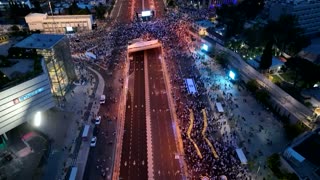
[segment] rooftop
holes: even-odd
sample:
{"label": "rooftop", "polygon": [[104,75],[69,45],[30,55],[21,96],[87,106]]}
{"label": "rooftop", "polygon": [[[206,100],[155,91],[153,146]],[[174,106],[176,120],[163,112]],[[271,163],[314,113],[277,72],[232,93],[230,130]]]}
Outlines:
{"label": "rooftop", "polygon": [[296,151],[305,158],[312,163],[317,166],[320,166],[320,153],[319,155],[320,149],[320,133],[316,131],[315,132],[301,143],[293,148]]}
{"label": "rooftop", "polygon": [[9,61],[13,61],[17,64],[15,64],[10,67],[4,67],[0,68],[0,71],[4,74],[10,79],[12,79],[19,75],[24,74],[28,72],[33,71],[34,67],[34,60],[30,59],[12,59]]}
{"label": "rooftop", "polygon": [[195,23],[200,26],[204,28],[215,27],[215,25],[210,21],[206,20],[202,20],[200,21],[196,21]]}
{"label": "rooftop", "polygon": [[22,48],[35,49],[50,49],[64,37],[64,35],[45,34],[32,34],[32,35],[17,43],[14,47]]}
{"label": "rooftop", "polygon": [[300,53],[299,51],[299,56],[300,56],[316,64],[320,65],[320,38],[316,38],[311,40],[311,43],[308,47],[304,48]]}

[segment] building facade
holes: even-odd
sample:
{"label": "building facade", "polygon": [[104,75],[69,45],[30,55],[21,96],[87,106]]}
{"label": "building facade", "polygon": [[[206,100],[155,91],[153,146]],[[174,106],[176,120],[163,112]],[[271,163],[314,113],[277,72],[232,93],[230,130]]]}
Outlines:
{"label": "building facade", "polygon": [[[27,121],[33,120],[36,112],[43,112],[55,106],[55,103],[51,91],[51,86],[49,78],[47,73],[44,70],[43,73],[36,77],[20,84],[1,91],[0,92],[0,134],[3,134],[10,130]],[[44,62],[43,63],[43,69],[45,69]]]}
{"label": "building facade", "polygon": [[28,24],[29,30],[34,31],[38,30],[44,33],[61,34],[79,32],[88,31],[92,30],[93,20],[93,19],[92,15],[59,15],[49,16],[48,14],[34,13],[29,13],[25,18],[26,23]]}
{"label": "building facade", "polygon": [[269,18],[272,20],[277,20],[281,15],[286,14],[290,14],[296,16],[298,20],[298,22],[301,28],[305,29],[305,35],[312,36],[320,33],[320,0],[272,0],[268,3],[270,4],[269,11]]}
{"label": "building facade", "polygon": [[74,68],[70,51],[69,42],[68,38],[64,35],[38,34],[33,34],[17,44],[13,47],[28,49],[36,49],[37,53],[42,55],[44,58],[46,67],[49,77],[51,85],[51,90],[54,96],[58,98],[63,98],[70,87],[72,83],[76,78],[76,76]]}

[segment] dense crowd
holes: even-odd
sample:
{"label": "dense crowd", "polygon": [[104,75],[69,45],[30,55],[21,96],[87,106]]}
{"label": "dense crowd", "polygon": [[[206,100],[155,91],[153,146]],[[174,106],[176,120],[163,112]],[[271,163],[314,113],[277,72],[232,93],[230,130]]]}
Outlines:
{"label": "dense crowd", "polygon": [[[164,51],[164,58],[169,71],[172,88],[172,94],[175,101],[176,112],[179,119],[179,124],[182,134],[186,162],[188,167],[190,177],[198,177],[205,176],[211,179],[218,179],[222,176],[232,179],[249,179],[247,173],[247,169],[242,166],[235,152],[236,144],[235,142],[236,136],[234,132],[228,133],[221,133],[222,123],[218,121],[220,117],[211,116],[214,110],[210,110],[207,100],[207,91],[204,83],[205,79],[202,79],[194,62],[204,57],[195,54],[190,50],[193,48],[199,48],[195,39],[191,38],[188,30],[193,20],[203,16],[207,17],[206,13],[211,13],[207,9],[201,12],[184,9],[182,12],[168,11],[165,18],[142,23],[140,22],[133,22],[129,24],[122,24],[118,22],[114,22],[113,29],[101,27],[91,33],[80,34],[70,37],[73,57],[79,60],[91,61],[83,54],[87,51],[94,53],[98,58],[94,60],[100,67],[109,67],[115,64],[123,63],[125,59],[126,46],[130,40],[139,38],[144,39],[157,39],[162,43]],[[218,158],[215,158],[208,144],[204,139],[201,133],[204,119],[200,111],[206,107],[208,114],[208,125],[206,135],[218,154]],[[191,137],[197,145],[202,155],[202,158],[197,154],[194,145],[187,137],[187,130],[190,124],[190,115],[189,108],[194,112],[194,123],[192,128]],[[189,95],[187,91],[184,82],[184,78],[193,78],[197,85],[198,94]],[[223,86],[215,86],[218,88],[223,88]]]}

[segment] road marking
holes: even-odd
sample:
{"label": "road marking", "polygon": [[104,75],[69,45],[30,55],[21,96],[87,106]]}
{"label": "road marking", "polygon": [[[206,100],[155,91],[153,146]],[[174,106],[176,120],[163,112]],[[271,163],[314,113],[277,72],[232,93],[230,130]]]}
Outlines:
{"label": "road marking", "polygon": [[122,6],[122,2],[121,4],[117,15],[117,19],[119,17]]}

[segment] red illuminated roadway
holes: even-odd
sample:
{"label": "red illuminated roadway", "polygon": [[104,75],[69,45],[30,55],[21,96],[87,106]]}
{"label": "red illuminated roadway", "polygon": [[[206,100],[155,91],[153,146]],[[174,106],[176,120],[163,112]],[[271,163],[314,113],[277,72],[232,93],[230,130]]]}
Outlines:
{"label": "red illuminated roadway", "polygon": [[143,51],[133,53],[133,59],[130,63],[129,73],[129,81],[125,114],[124,131],[122,146],[121,158],[120,173],[120,179],[130,180],[142,180],[147,179],[147,153],[146,130],[146,120],[145,97],[144,68]]}
{"label": "red illuminated roadway", "polygon": [[[117,20],[117,21],[127,23],[131,22],[136,15],[136,12],[140,13],[143,9],[147,10],[151,9],[155,9],[156,13],[156,18],[165,16],[164,15],[164,11],[165,5],[163,1],[164,0],[117,0],[115,4],[110,17]],[[151,7],[152,3],[154,7]]]}
{"label": "red illuminated roadway", "polygon": [[180,170],[179,161],[175,159],[175,155],[177,152],[177,148],[174,133],[174,127],[170,112],[165,84],[160,58],[159,58],[161,53],[160,48],[153,49],[147,50],[148,70],[149,83],[150,103],[151,124],[152,132],[153,152],[154,178],[160,180],[167,179],[165,180],[179,179],[183,179],[180,175]]}
{"label": "red illuminated roadway", "polygon": [[132,7],[135,0],[117,0],[111,13],[111,14],[110,18],[115,19],[118,21],[126,23],[128,23],[132,21],[133,12],[132,11]]}

